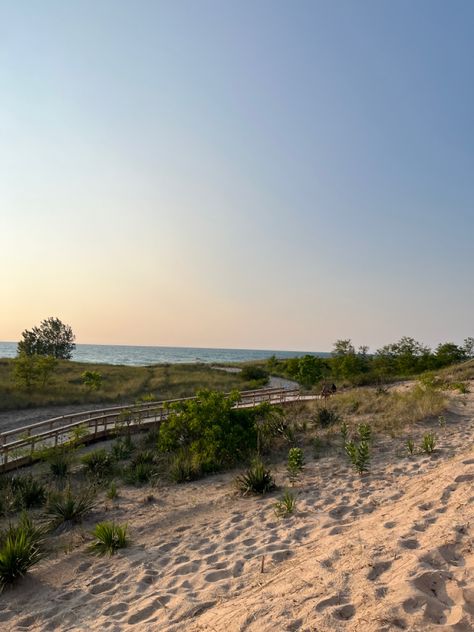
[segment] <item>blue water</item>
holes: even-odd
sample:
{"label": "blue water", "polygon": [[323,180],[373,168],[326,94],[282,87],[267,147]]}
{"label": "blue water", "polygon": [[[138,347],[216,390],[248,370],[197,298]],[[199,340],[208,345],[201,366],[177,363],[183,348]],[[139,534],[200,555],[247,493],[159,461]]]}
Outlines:
{"label": "blue water", "polygon": [[[281,359],[304,355],[306,353],[323,357],[331,355],[323,352],[284,351],[274,350],[221,349],[207,348],[138,346],[77,344],[73,356],[73,360],[83,362],[141,366],[160,363],[222,363],[264,359],[268,358],[273,355]],[[17,343],[11,342],[0,342],[0,358],[11,358],[16,356]]]}

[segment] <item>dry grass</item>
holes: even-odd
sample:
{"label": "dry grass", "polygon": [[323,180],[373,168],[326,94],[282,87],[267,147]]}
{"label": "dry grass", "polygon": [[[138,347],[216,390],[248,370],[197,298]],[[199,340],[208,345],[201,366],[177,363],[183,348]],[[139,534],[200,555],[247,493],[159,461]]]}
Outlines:
{"label": "dry grass", "polygon": [[369,422],[375,431],[385,433],[396,436],[406,427],[430,418],[437,417],[445,412],[448,401],[447,395],[440,390],[425,388],[415,384],[411,388],[401,391],[393,389],[386,392],[379,392],[373,388],[356,388],[346,392],[337,394],[326,403],[319,402],[312,404],[313,411],[324,405],[341,415],[349,424],[354,423]]}
{"label": "dry grass", "polygon": [[[210,365],[198,364],[155,365],[147,367],[124,366],[83,363],[64,361],[59,362],[58,369],[50,384],[44,390],[38,387],[30,390],[18,386],[13,379],[13,359],[0,359],[0,410],[7,410],[50,405],[101,403],[129,403],[142,396],[151,394],[158,399],[168,399],[194,395],[197,390],[203,388],[224,391],[235,389],[243,390],[257,387],[261,384],[244,381],[238,374],[215,370]],[[86,370],[97,371],[103,375],[102,387],[97,391],[91,391],[83,385],[81,374]]]}

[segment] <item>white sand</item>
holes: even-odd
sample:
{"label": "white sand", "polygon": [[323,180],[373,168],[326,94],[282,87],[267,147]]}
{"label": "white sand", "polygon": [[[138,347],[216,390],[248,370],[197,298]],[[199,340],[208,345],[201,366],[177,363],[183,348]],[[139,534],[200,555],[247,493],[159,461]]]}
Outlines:
{"label": "white sand", "polygon": [[[474,508],[474,394],[455,397],[445,430],[435,427],[440,445],[434,456],[403,456],[404,438],[377,437],[370,475],[361,478],[350,468],[341,452],[315,461],[310,455],[298,488],[298,514],[286,519],[277,519],[272,508],[278,493],[260,499],[235,497],[231,483],[235,473],[211,477],[197,483],[150,490],[158,500],[147,505],[144,500],[150,489],[124,489],[116,506],[108,500],[85,526],[85,533],[97,520],[110,519],[129,523],[133,542],[131,547],[111,558],[91,557],[77,532],[66,538],[79,547],[41,564],[14,589],[0,596],[0,630],[56,630],[243,631],[304,631],[308,632],[426,630],[474,631],[474,561],[473,538]],[[277,483],[286,484],[283,465],[276,469]],[[261,574],[261,556],[265,556],[265,567]],[[418,427],[419,438],[427,427]]]}

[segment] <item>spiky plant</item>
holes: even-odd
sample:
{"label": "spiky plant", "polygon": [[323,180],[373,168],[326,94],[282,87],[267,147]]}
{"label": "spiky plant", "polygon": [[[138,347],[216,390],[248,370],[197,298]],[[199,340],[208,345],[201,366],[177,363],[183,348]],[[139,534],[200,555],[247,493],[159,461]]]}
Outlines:
{"label": "spiky plant", "polygon": [[434,452],[437,441],[436,435],[433,433],[428,433],[424,435],[422,440],[421,447],[422,451],[427,454],[431,454]]}
{"label": "spiky plant", "polygon": [[301,448],[294,447],[289,449],[288,456],[288,460],[287,467],[290,479],[293,482],[297,479],[301,472],[304,466],[304,456],[303,452]]}
{"label": "spiky plant", "polygon": [[95,505],[95,491],[91,488],[86,488],[75,494],[69,486],[65,491],[52,496],[48,505],[47,514],[50,519],[52,528],[60,528],[65,530],[73,525],[81,522],[85,515],[91,511]]}
{"label": "spiky plant", "polygon": [[415,452],[415,445],[414,441],[410,438],[406,440],[406,447],[410,455],[413,455]]}
{"label": "spiky plant", "polygon": [[112,555],[119,549],[128,547],[129,541],[127,533],[128,529],[128,525],[119,525],[112,522],[101,522],[96,525],[92,533],[95,538],[95,542],[91,545],[91,549],[95,552],[102,555],[108,554]]}
{"label": "spiky plant", "polygon": [[277,516],[282,517],[286,517],[292,514],[296,511],[296,495],[289,490],[285,490],[283,496],[276,502],[274,506]]}
{"label": "spiky plant", "polygon": [[10,483],[13,505],[16,510],[27,509],[43,505],[46,499],[46,490],[44,486],[30,474],[28,475],[20,475],[11,479]]}
{"label": "spiky plant", "polygon": [[22,514],[19,523],[15,526],[11,525],[4,533],[0,539],[0,591],[4,589],[6,586],[11,585],[20,579],[30,568],[41,560],[43,556],[42,546],[44,537],[44,530],[35,526],[26,514]]}
{"label": "spiky plant", "polygon": [[250,493],[255,494],[264,494],[275,489],[276,485],[270,470],[266,468],[262,461],[258,459],[256,459],[245,473],[237,477],[236,482],[238,488],[242,494],[246,495]]}

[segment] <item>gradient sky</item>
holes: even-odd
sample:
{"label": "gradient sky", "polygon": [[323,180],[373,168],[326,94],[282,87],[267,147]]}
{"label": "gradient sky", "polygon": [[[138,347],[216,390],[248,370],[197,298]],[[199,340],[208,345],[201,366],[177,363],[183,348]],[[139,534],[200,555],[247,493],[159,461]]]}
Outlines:
{"label": "gradient sky", "polygon": [[474,2],[429,0],[223,1],[0,0],[0,215],[1,219],[0,340],[18,340],[22,330],[54,315],[73,326],[78,342],[319,350],[329,350],[336,339],[346,337],[374,348],[409,334],[428,344],[474,335],[474,77]]}

